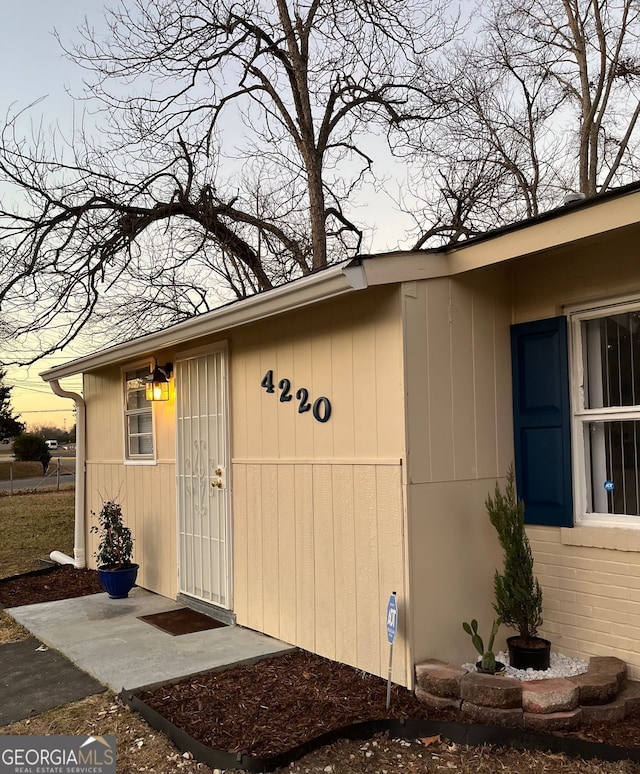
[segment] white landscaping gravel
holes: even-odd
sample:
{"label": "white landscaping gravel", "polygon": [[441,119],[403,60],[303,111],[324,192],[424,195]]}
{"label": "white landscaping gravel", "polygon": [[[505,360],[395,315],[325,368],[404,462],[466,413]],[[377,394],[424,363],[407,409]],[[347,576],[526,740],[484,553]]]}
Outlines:
{"label": "white landscaping gravel", "polygon": [[[557,653],[552,652],[550,655],[550,668],[547,670],[521,670],[510,667],[508,652],[499,651],[496,655],[496,660],[505,664],[505,671],[501,674],[524,681],[574,676],[587,672],[589,666],[588,661],[576,659]],[[475,663],[466,663],[461,666],[469,671],[476,671]]]}

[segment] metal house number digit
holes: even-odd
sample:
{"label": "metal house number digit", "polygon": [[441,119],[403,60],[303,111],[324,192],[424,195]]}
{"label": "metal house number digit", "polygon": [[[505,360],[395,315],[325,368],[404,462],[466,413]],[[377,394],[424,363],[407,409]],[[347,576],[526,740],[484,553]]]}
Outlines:
{"label": "metal house number digit", "polygon": [[281,391],[280,398],[280,402],[286,402],[290,401],[294,398],[290,393],[291,382],[286,378],[279,381],[278,386]]}
{"label": "metal house number digit", "polygon": [[[302,387],[295,390],[295,397],[298,401],[298,413],[303,414],[311,411],[314,419],[320,423],[326,423],[330,419],[332,411],[332,406],[329,398],[322,396],[317,398],[312,404],[309,399],[309,389]],[[291,382],[288,378],[282,378],[277,382],[277,387],[280,391],[279,402],[283,403],[287,403],[293,400],[292,392],[293,388]],[[275,393],[274,374],[273,369],[269,369],[264,375],[259,385],[269,394]]]}
{"label": "metal house number digit", "polygon": [[296,398],[299,400],[298,413],[304,413],[311,410],[311,405],[308,401],[308,390],[305,388],[300,388],[296,393]]}

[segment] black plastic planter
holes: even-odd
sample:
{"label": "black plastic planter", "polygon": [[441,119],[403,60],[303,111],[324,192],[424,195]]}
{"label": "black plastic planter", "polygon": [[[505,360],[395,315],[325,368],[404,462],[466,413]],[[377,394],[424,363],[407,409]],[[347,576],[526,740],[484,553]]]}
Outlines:
{"label": "black plastic planter", "polygon": [[551,644],[548,640],[537,637],[527,641],[518,636],[514,636],[507,639],[510,666],[514,668],[523,670],[530,669],[537,671],[543,671],[549,669],[550,663],[550,654]]}

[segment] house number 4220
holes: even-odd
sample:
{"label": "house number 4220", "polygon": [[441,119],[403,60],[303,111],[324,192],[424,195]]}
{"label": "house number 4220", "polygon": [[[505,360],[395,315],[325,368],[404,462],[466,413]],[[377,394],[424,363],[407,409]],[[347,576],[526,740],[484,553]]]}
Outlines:
{"label": "house number 4220", "polygon": [[[331,415],[331,405],[330,400],[326,397],[319,397],[312,404],[309,399],[309,392],[306,388],[302,387],[295,392],[295,397],[298,402],[298,413],[302,414],[312,410],[313,417],[319,422],[324,423],[328,421]],[[279,401],[285,403],[293,400],[291,380],[283,377],[277,384],[277,388],[280,390]],[[272,368],[265,373],[260,385],[265,389],[267,393],[275,393],[274,375]]]}

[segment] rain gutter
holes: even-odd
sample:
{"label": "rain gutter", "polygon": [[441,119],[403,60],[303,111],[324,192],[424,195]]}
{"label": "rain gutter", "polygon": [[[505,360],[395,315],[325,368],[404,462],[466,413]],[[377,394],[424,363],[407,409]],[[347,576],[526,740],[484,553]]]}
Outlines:
{"label": "rain gutter", "polygon": [[54,379],[49,382],[51,389],[55,395],[73,400],[76,407],[76,463],[74,541],[74,558],[69,556],[60,551],[53,550],[50,554],[50,558],[60,564],[71,564],[78,568],[86,567],[85,546],[85,459],[86,455],[85,448],[85,417],[86,413],[84,400],[79,394],[65,390],[59,384],[58,380]]}

